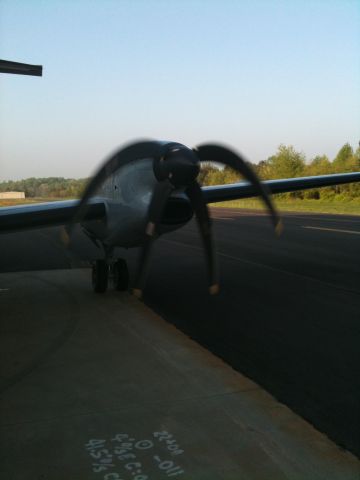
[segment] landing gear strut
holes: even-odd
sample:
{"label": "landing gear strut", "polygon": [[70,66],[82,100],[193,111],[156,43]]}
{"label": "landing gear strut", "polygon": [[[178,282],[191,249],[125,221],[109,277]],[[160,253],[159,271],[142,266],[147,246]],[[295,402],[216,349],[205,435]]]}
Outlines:
{"label": "landing gear strut", "polygon": [[103,293],[106,291],[108,284],[109,270],[109,266],[107,261],[101,259],[96,261],[92,268],[92,282],[93,288],[96,293]]}
{"label": "landing gear strut", "polygon": [[112,267],[113,283],[115,289],[119,291],[124,291],[128,289],[129,283],[129,274],[127,264],[125,260],[123,259],[118,259],[113,265]]}
{"label": "landing gear strut", "polygon": [[92,282],[93,288],[96,293],[103,293],[107,290],[108,284],[109,274],[112,278],[114,288],[119,291],[124,291],[128,289],[129,283],[129,274],[127,264],[124,259],[119,259],[114,262],[110,262],[103,259],[98,259],[94,264],[92,268]]}

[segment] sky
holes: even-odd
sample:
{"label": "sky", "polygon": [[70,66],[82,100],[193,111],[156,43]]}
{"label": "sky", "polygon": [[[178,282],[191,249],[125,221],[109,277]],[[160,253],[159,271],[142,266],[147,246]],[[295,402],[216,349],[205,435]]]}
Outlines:
{"label": "sky", "polygon": [[319,154],[326,154],[332,159],[346,141],[356,148],[360,139],[360,0],[283,1],[277,0],[221,0],[115,0],[0,0],[0,59],[43,65],[43,77],[0,74],[0,181],[32,177],[60,176],[77,178],[90,176],[109,154],[122,145],[140,138],[175,140],[191,147],[208,141],[224,143],[240,151],[251,161],[258,162],[274,154],[280,144],[292,145],[309,159]]}

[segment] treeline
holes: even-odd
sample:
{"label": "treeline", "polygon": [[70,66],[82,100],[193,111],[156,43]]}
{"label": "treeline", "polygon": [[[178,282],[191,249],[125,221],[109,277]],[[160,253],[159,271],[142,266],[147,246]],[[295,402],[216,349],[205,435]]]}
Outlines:
{"label": "treeline", "polygon": [[[256,165],[252,165],[261,179],[289,178],[302,176],[321,175],[347,172],[360,171],[360,146],[355,151],[347,142],[339,151],[335,158],[331,160],[325,155],[317,156],[310,161],[306,161],[305,155],[301,152],[296,151],[293,146],[280,145],[276,154]],[[61,198],[77,198],[81,196],[88,179],[67,179],[60,177],[51,177],[47,178],[29,178],[24,180],[0,182],[0,192],[9,191],[24,191],[26,197]],[[355,198],[360,199],[360,183],[316,189],[278,195],[285,198],[298,198],[346,200],[350,200]],[[209,163],[203,165],[198,179],[202,185],[212,185],[238,182],[243,180],[238,174],[228,167],[221,169]]]}
{"label": "treeline", "polygon": [[[304,153],[295,150],[293,146],[280,145],[276,154],[260,162],[256,165],[252,165],[261,179],[266,180],[281,178],[288,178],[317,175],[322,175],[360,171],[360,145],[355,151],[347,142],[339,151],[334,159],[330,160],[326,155],[317,156],[307,163]],[[284,194],[279,194],[279,197],[288,198],[323,199],[331,200],[331,199],[344,201],[354,199],[360,199],[360,182],[352,184],[308,190]],[[204,165],[200,174],[200,181],[202,185],[213,185],[220,184],[233,183],[243,180],[233,169],[227,167],[220,169],[210,163]]]}
{"label": "treeline", "polygon": [[88,180],[89,179],[68,179],[60,177],[50,177],[46,178],[32,178],[16,181],[8,181],[0,183],[0,192],[13,191],[24,191],[26,197],[61,198],[76,198],[80,197]]}

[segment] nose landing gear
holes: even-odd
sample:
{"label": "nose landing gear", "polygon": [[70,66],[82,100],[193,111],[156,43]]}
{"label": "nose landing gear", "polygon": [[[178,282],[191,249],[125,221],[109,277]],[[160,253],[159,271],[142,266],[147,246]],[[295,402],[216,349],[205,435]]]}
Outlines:
{"label": "nose landing gear", "polygon": [[103,259],[97,259],[93,265],[92,270],[92,284],[94,292],[99,293],[104,293],[107,289],[108,285],[109,275],[112,279],[114,288],[119,291],[124,291],[128,289],[129,285],[129,274],[127,265],[125,259],[119,259],[114,262],[109,262]]}
{"label": "nose landing gear", "polygon": [[92,285],[95,293],[104,293],[108,287],[109,267],[108,263],[104,260],[100,259],[95,261],[92,268]]}
{"label": "nose landing gear", "polygon": [[129,285],[129,274],[127,264],[124,259],[119,259],[113,264],[112,269],[113,285],[116,290],[120,291],[124,291],[128,289]]}

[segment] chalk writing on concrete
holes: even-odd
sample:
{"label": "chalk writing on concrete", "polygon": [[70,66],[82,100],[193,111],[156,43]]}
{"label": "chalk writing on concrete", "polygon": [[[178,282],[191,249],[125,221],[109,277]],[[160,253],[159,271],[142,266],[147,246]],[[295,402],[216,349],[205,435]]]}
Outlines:
{"label": "chalk writing on concrete", "polygon": [[93,472],[101,475],[104,480],[151,480],[153,476],[149,473],[156,471],[153,478],[169,478],[182,475],[184,471],[178,461],[178,456],[184,454],[184,450],[180,448],[179,444],[172,434],[167,431],[155,431],[147,438],[138,439],[127,433],[117,433],[108,439],[101,439],[97,438],[89,439],[85,446],[85,448],[91,459],[91,467]]}

